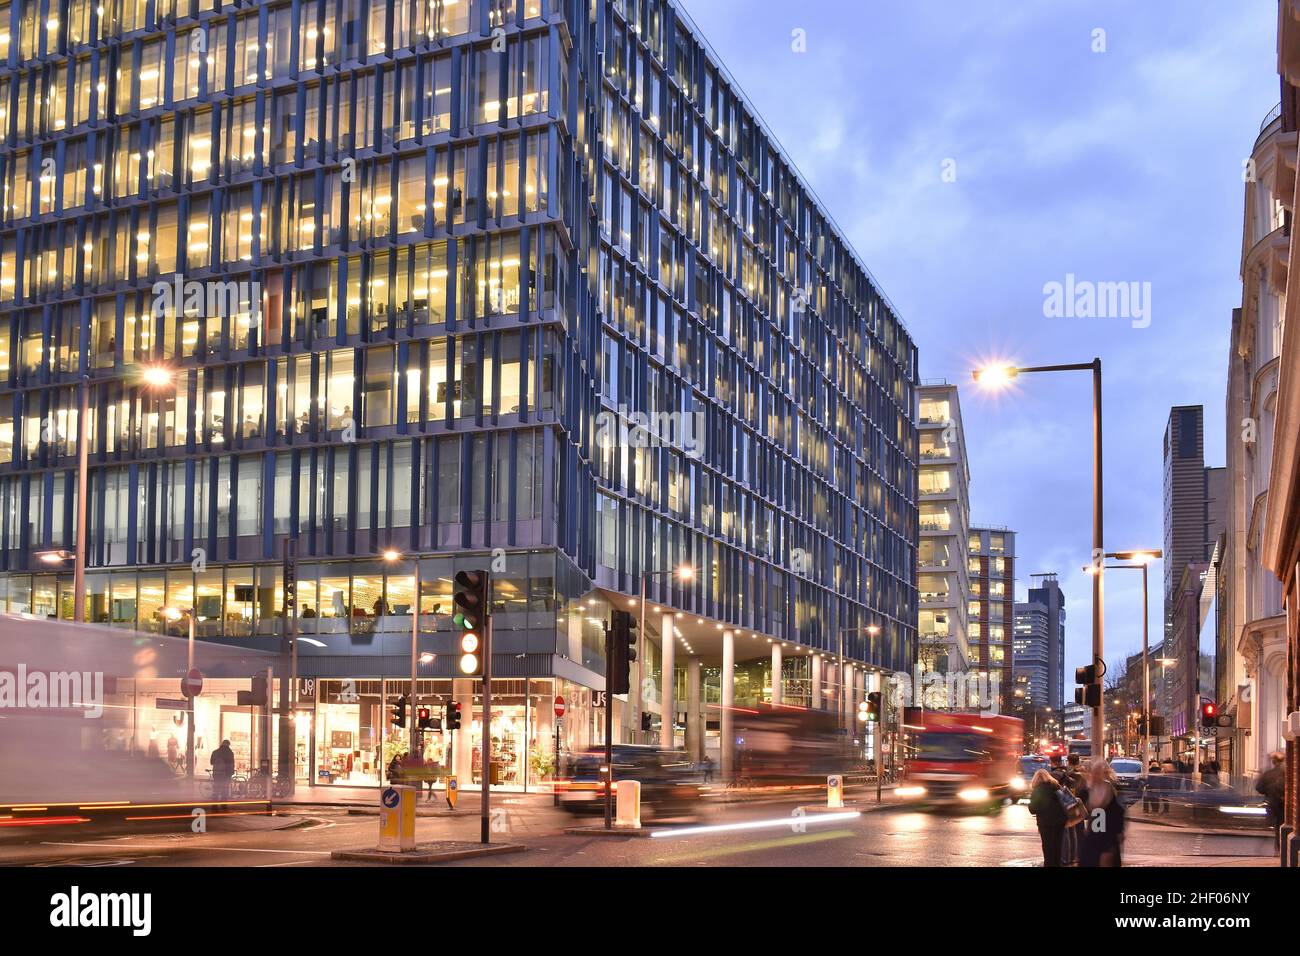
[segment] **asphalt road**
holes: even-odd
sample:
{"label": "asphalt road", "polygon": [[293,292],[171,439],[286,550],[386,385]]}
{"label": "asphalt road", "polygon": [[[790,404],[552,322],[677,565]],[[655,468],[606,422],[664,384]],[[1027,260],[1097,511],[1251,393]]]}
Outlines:
{"label": "asphalt road", "polygon": [[[814,814],[796,815],[797,802],[787,800],[714,807],[696,821],[672,824],[673,834],[654,839],[564,834],[564,827],[599,822],[599,817],[575,818],[552,807],[545,798],[494,798],[494,841],[524,844],[527,852],[445,864],[460,866],[976,866],[1036,866],[1041,862],[1035,822],[1022,805],[987,814],[947,815],[900,809],[872,810],[849,820],[825,820]],[[377,817],[352,815],[339,808],[299,808],[292,816],[274,821],[256,818],[203,834],[142,834],[104,837],[59,833],[0,848],[0,866],[176,866],[297,867],[354,865],[330,860],[332,849],[373,847],[377,837]],[[1142,824],[1131,825],[1125,848],[1125,865],[1221,865],[1271,857],[1271,837],[1255,833],[1222,835]],[[455,817],[418,817],[417,840],[478,840],[480,822],[476,813]],[[727,827],[745,823],[750,829],[704,830],[700,827]]]}

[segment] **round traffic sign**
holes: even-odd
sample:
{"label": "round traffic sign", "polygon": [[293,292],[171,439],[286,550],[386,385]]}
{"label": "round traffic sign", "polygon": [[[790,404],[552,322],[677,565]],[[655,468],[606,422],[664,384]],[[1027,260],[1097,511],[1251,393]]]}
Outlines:
{"label": "round traffic sign", "polygon": [[400,801],[400,795],[396,789],[389,787],[384,790],[381,795],[381,802],[384,807],[390,809],[396,808]]}
{"label": "round traffic sign", "polygon": [[188,697],[196,697],[200,695],[203,687],[204,680],[203,675],[198,668],[191,668],[182,682],[182,693]]}
{"label": "round traffic sign", "polygon": [[554,714],[557,719],[563,717],[566,712],[566,705],[563,696],[556,696],[554,702]]}

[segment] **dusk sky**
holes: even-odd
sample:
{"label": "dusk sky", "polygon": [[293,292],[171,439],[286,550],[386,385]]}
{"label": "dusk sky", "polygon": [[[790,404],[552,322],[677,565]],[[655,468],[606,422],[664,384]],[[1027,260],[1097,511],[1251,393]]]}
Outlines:
{"label": "dusk sky", "polygon": [[[1067,699],[1074,666],[1088,662],[1091,612],[1086,564],[1091,549],[1091,382],[1087,372],[1031,376],[1000,397],[978,393],[969,369],[994,356],[1025,365],[1086,362],[1099,355],[1104,365],[1106,549],[1162,546],[1161,440],[1171,404],[1205,404],[1207,465],[1223,465],[1226,369],[1231,310],[1241,304],[1242,170],[1265,116],[1278,101],[1275,0],[1216,2],[1031,2],[991,5],[939,0],[807,0],[684,0],[684,5],[901,313],[920,349],[922,378],[959,382],[971,472],[972,521],[1018,531],[1017,597],[1023,599],[1032,572],[1057,571],[1067,598]],[[1130,318],[1046,318],[1044,286],[1069,274],[1086,281],[1151,283],[1149,328]],[[1107,659],[1141,648],[1141,576],[1113,571],[1106,578]],[[1152,566],[1152,641],[1160,636],[1162,569]],[[795,30],[804,30],[806,53],[793,52]]]}

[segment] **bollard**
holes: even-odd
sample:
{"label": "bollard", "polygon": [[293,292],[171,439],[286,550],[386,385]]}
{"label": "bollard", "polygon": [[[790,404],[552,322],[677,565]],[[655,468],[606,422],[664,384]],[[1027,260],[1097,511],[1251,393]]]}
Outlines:
{"label": "bollard", "polygon": [[843,793],[843,778],[838,775],[831,775],[827,777],[827,808],[844,808]]}
{"label": "bollard", "polygon": [[640,807],[641,785],[640,781],[624,780],[616,781],[616,805],[617,809],[616,826],[639,829],[641,825],[640,818]]}
{"label": "bollard", "polygon": [[415,849],[415,805],[418,799],[418,790],[407,786],[392,786],[381,791],[380,798],[381,807],[379,821],[380,835],[378,849],[382,851],[403,852]]}
{"label": "bollard", "polygon": [[456,776],[452,775],[447,778],[446,791],[446,798],[449,808],[455,810],[458,797],[458,781]]}

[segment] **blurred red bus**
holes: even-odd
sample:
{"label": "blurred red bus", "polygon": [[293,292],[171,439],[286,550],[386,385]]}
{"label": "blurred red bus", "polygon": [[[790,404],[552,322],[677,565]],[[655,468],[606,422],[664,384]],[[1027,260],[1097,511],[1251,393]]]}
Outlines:
{"label": "blurred red bus", "polygon": [[1017,795],[1018,772],[1017,761],[1023,749],[1023,720],[1007,716],[910,709],[904,715],[907,746],[904,778],[895,791],[897,798],[925,805],[969,806],[973,808],[992,806]]}

